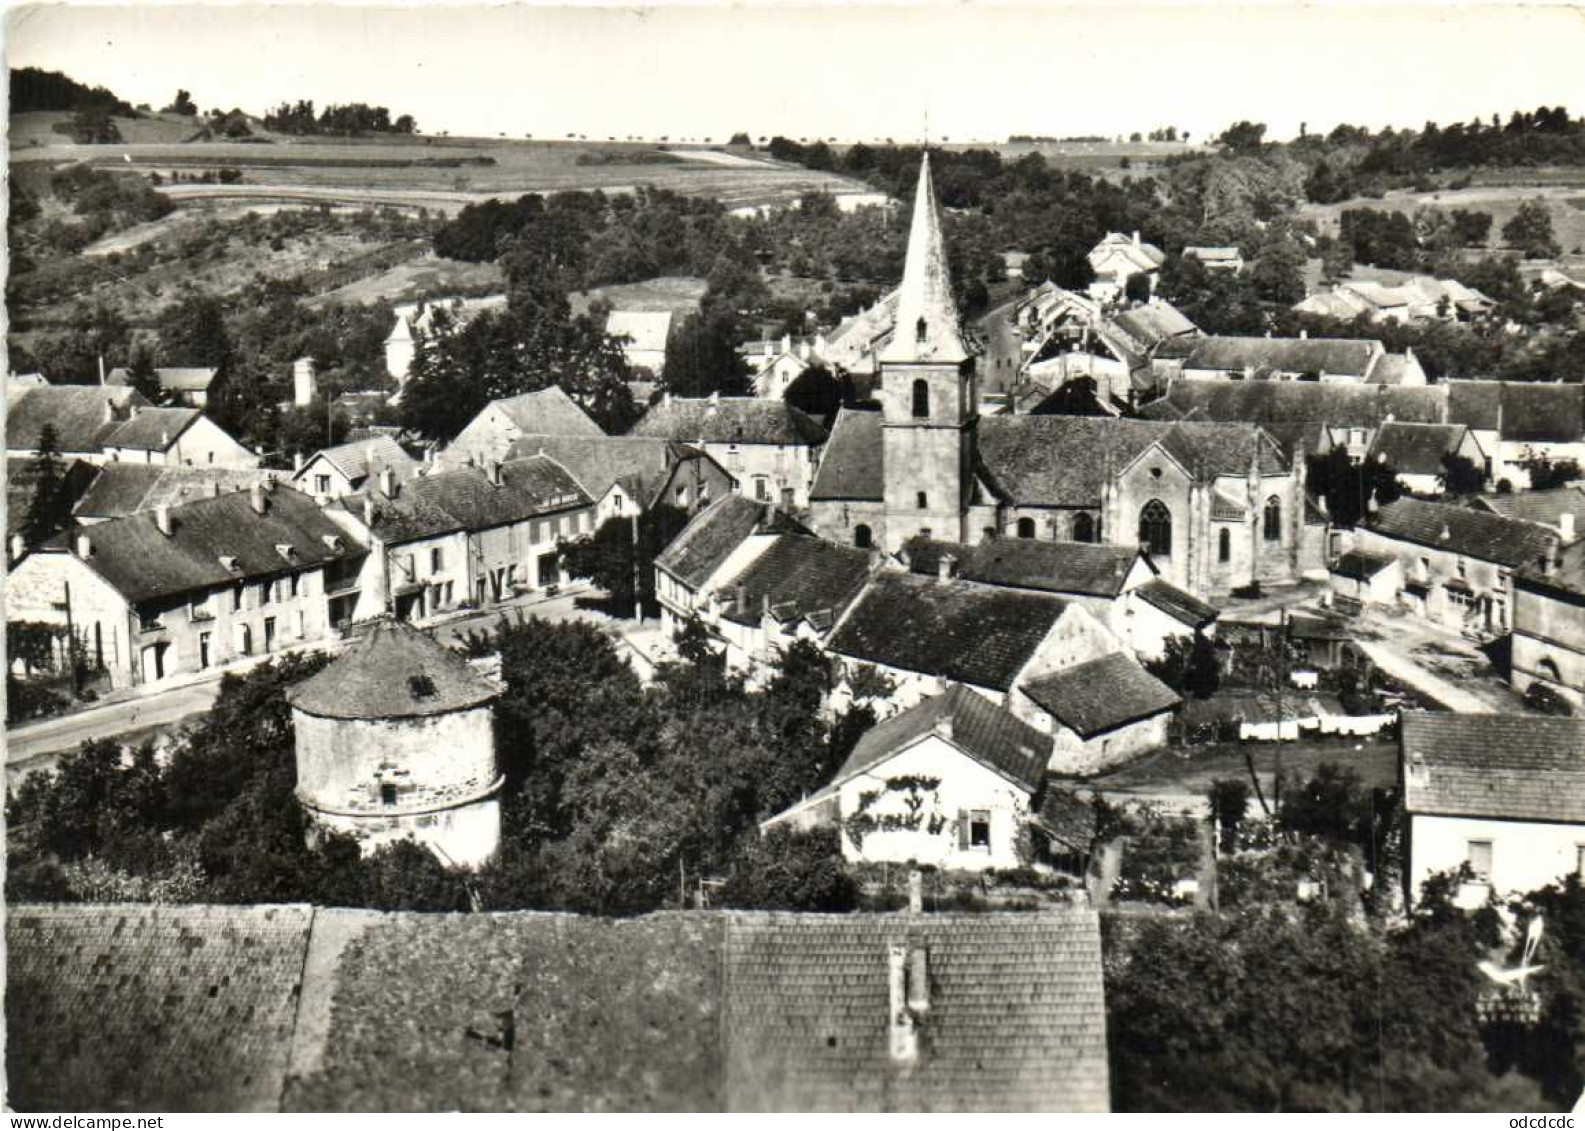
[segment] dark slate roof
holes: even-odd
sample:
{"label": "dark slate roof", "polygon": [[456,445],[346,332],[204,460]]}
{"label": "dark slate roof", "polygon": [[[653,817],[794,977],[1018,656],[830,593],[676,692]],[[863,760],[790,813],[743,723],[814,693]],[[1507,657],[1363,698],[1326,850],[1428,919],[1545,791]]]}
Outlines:
{"label": "dark slate roof", "polygon": [[1214,622],[1218,618],[1220,610],[1160,577],[1151,580],[1132,591],[1149,604],[1191,628],[1197,629]]}
{"label": "dark slate roof", "polygon": [[753,533],[779,530],[794,533],[804,529],[765,505],[736,494],[730,494],[716,501],[697,513],[657,558],[656,564],[690,587],[701,586],[738,546]]}
{"label": "dark slate roof", "polygon": [[599,425],[557,384],[540,390],[490,402],[511,419],[516,426],[525,432],[548,434],[582,435],[596,437],[606,435]]}
{"label": "dark slate roof", "polygon": [[511,459],[544,454],[562,465],[594,499],[600,499],[618,482],[644,505],[661,487],[672,464],[695,450],[664,438],[629,436],[603,436],[599,438],[574,435],[548,435],[536,434],[522,437],[514,441],[508,453]]}
{"label": "dark slate roof", "polygon": [[234,1111],[275,1110],[287,1071],[312,911],[301,904],[254,907],[186,905],[68,904],[9,906],[6,921],[7,1104],[20,1111]]}
{"label": "dark slate roof", "polygon": [[819,465],[810,494],[812,500],[881,500],[884,492],[884,458],[882,438],[882,414],[878,411],[843,409],[839,410],[829,441],[822,450]]}
{"label": "dark slate roof", "polygon": [[[868,580],[869,552],[804,535],[779,535],[746,569],[727,582],[727,593],[734,601],[724,615],[737,622],[757,625],[768,600],[770,612],[779,622],[823,612],[824,623],[830,624],[844,612]],[[735,598],[740,591],[746,607],[740,609]]]}
{"label": "dark slate roof", "polygon": [[360,635],[353,644],[324,669],[288,690],[286,699],[294,709],[318,716],[342,719],[383,719],[423,717],[474,708],[498,698],[502,690],[475,671],[463,657],[442,645],[427,634],[403,622],[382,619]]}
{"label": "dark slate roof", "polygon": [[651,407],[632,430],[631,435],[661,437],[683,442],[698,442],[818,446],[825,443],[828,435],[818,421],[782,400],[751,397],[723,397],[691,399],[672,397]]}
{"label": "dark slate roof", "polygon": [[115,426],[110,410],[112,405],[123,423],[132,406],[146,410],[150,402],[134,389],[127,387],[91,386],[20,386],[8,382],[6,433],[8,449],[13,450],[35,450],[44,424],[53,424],[61,452],[99,451],[104,435]]}
{"label": "dark slate roof", "polygon": [[395,472],[399,480],[404,482],[416,473],[419,463],[390,436],[376,436],[363,440],[321,449],[312,458],[323,457],[345,476],[355,487],[371,473],[388,467]]}
{"label": "dark slate roof", "polygon": [[1472,501],[1471,505],[1506,517],[1552,526],[1558,525],[1563,514],[1573,514],[1577,532],[1585,533],[1585,487],[1572,485],[1553,489],[1522,491],[1482,496]]}
{"label": "dark slate roof", "polygon": [[936,577],[942,556],[949,554],[956,559],[954,576],[979,583],[1048,592],[1113,598],[1119,595],[1135,562],[1141,557],[1137,548],[1082,543],[1006,538],[989,540],[973,546],[915,538],[905,545],[909,566],[914,573]]}
{"label": "dark slate roof", "polygon": [[[1106,1111],[1109,1093],[1098,918],[1091,910],[1035,914],[838,915],[738,914],[730,916],[725,959],[726,1002],[723,1023],[728,1088],[726,1107],[735,1111]],[[891,946],[924,949],[929,973],[929,1010],[920,1020],[918,1060],[899,1066],[889,1056],[888,954]]]}
{"label": "dark slate roof", "polygon": [[1420,500],[1406,497],[1382,507],[1371,521],[1370,528],[1381,535],[1512,567],[1528,566],[1551,554],[1558,541],[1557,533],[1539,525],[1454,505]]}
{"label": "dark slate roof", "polygon": [[[1409,712],[1402,717],[1402,748],[1406,809],[1412,813],[1585,824],[1585,719],[1521,715],[1423,713]],[[1422,763],[1426,773],[1424,780],[1415,772]]]}
{"label": "dark slate roof", "polygon": [[[264,514],[254,512],[250,492],[235,492],[171,508],[172,535],[161,534],[153,514],[137,514],[66,532],[49,542],[44,552],[73,553],[79,533],[90,539],[92,556],[85,563],[132,603],[169,598],[239,582],[363,557],[366,551],[325,515],[313,500],[290,488],[277,486],[264,494]],[[222,562],[223,557],[235,558],[234,570]],[[291,559],[282,554],[280,546],[292,547]]]}
{"label": "dark slate roof", "polygon": [[102,446],[147,451],[163,451],[169,448],[185,430],[202,415],[199,410],[192,408],[140,408],[131,419],[109,430],[101,436]]}
{"label": "dark slate roof", "polygon": [[1357,550],[1350,550],[1341,555],[1330,571],[1343,577],[1359,580],[1369,580],[1392,566],[1396,559]]}
{"label": "dark slate roof", "polygon": [[828,650],[850,658],[1005,691],[1068,606],[1061,598],[986,587],[964,582],[943,582],[910,574],[878,573],[827,643]]}
{"label": "dark slate roof", "polygon": [[1456,454],[1469,430],[1463,425],[1390,422],[1382,425],[1376,434],[1369,453],[1369,458],[1383,461],[1395,471],[1405,474],[1434,475],[1444,472],[1443,456]]}
{"label": "dark slate roof", "polygon": [[[1185,339],[1187,347],[1182,354],[1185,369],[1242,372],[1251,366],[1257,374],[1274,372],[1297,373],[1318,372],[1365,379],[1382,347],[1380,341],[1368,339],[1294,339],[1251,337],[1208,337]],[[1163,343],[1164,350],[1177,343]]]}
{"label": "dark slate roof", "polygon": [[1518,442],[1577,442],[1585,437],[1585,386],[1577,384],[1449,380],[1449,420],[1480,430],[1500,430],[1500,439]]}
{"label": "dark slate roof", "polygon": [[994,770],[1031,793],[1038,791],[1044,779],[1053,739],[972,690],[956,683],[942,695],[934,696],[901,713],[877,724],[862,736],[830,785],[835,786],[881,763],[905,747],[945,726],[941,736],[982,764]]}
{"label": "dark slate roof", "polygon": [[1447,386],[1399,387],[1312,382],[1232,381],[1209,379],[1175,380],[1164,397],[1141,410],[1146,419],[1197,419],[1215,421],[1243,421],[1265,425],[1325,423],[1333,427],[1375,427],[1388,419],[1424,423],[1441,423],[1447,418],[1449,393]]}
{"label": "dark slate roof", "polygon": [[1052,836],[1072,851],[1088,854],[1094,847],[1098,824],[1094,802],[1066,790],[1048,786],[1035,813],[1035,821]]}
{"label": "dark slate roof", "polygon": [[1171,710],[1181,702],[1180,696],[1124,653],[1113,653],[1025,683],[1020,688],[1030,699],[1082,738],[1087,739],[1115,728]]}
{"label": "dark slate roof", "polygon": [[364,498],[374,501],[374,532],[387,542],[396,543],[434,537],[461,530],[478,531],[589,505],[594,501],[558,463],[543,456],[503,462],[500,485],[493,483],[485,469],[467,467],[416,477],[401,485],[394,500],[373,485],[334,504],[361,518]]}
{"label": "dark slate roof", "polygon": [[91,485],[73,509],[73,514],[81,518],[116,518],[151,510],[161,505],[176,506],[215,495],[217,489],[223,494],[247,489],[272,477],[261,470],[211,467],[181,467],[112,462],[98,468]]}

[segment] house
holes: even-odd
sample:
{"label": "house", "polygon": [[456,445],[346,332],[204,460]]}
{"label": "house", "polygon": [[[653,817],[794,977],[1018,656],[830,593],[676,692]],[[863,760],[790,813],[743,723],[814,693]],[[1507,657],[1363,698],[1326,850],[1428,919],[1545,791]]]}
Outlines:
{"label": "house", "polygon": [[1096,280],[1088,287],[1091,296],[1101,301],[1113,301],[1124,295],[1129,277],[1143,275],[1152,294],[1166,257],[1159,247],[1142,241],[1139,231],[1134,231],[1131,236],[1113,231],[1104,236],[1088,254],[1088,261]]}
{"label": "house", "polygon": [[1400,773],[1407,823],[1406,882],[1410,899],[1417,899],[1424,882],[1433,875],[1468,868],[1472,875],[1458,887],[1456,901],[1468,910],[1484,906],[1491,896],[1502,901],[1575,876],[1585,877],[1585,720],[1527,715],[1479,715],[1409,712],[1402,716]]}
{"label": "house", "polygon": [[1015,694],[1019,701],[1027,700],[1032,708],[1018,713],[1052,736],[1050,769],[1066,775],[1086,776],[1112,769],[1136,756],[1166,746],[1168,721],[1182,701],[1179,695],[1149,673],[1131,657],[1118,651],[1021,682]]}
{"label": "house", "polygon": [[656,559],[656,594],[664,632],[668,637],[697,613],[704,613],[707,600],[725,577],[732,576],[767,547],[778,533],[807,531],[778,509],[731,493],[702,508]]}
{"label": "house", "polygon": [[1144,660],[1158,659],[1165,654],[1167,642],[1172,639],[1191,641],[1197,635],[1215,637],[1220,610],[1160,577],[1156,577],[1129,591],[1124,611],[1123,626],[1119,633],[1138,657]]}
{"label": "house", "polygon": [[1585,704],[1585,541],[1576,541],[1564,548],[1552,562],[1520,569],[1514,574],[1514,602],[1512,626],[1511,680],[1516,691],[1526,692],[1533,683],[1541,682],[1570,702],[1578,715]]}
{"label": "house", "polygon": [[664,503],[690,513],[733,492],[737,481],[717,462],[695,446],[658,438],[628,436],[526,435],[513,442],[507,458],[524,458],[538,454],[549,456],[568,470],[588,494],[598,502],[598,522],[636,515]]}
{"label": "house", "polygon": [[248,468],[258,467],[261,458],[232,437],[210,418],[195,408],[146,408],[134,406],[129,411],[129,418],[103,433],[100,441],[105,460],[151,465]]}
{"label": "house", "polygon": [[[27,522],[27,517],[36,497],[41,477],[41,470],[32,459],[7,459],[5,485],[7,512],[6,530],[11,540],[12,552],[8,560],[12,561],[21,556],[15,544]],[[72,510],[95,481],[99,469],[80,459],[60,460],[56,465],[56,504],[63,512]]]}
{"label": "house", "polygon": [[629,433],[634,436],[664,439],[690,445],[708,454],[736,480],[739,492],[759,502],[776,502],[786,509],[807,507],[818,453],[828,436],[819,422],[784,401],[747,397],[680,398],[666,394],[658,404],[652,405]]}
{"label": "house", "polygon": [[922,864],[948,870],[1013,869],[1026,863],[1028,831],[1046,779],[1053,738],[972,691],[955,685],[876,725],[863,735],[831,781],[793,807],[763,823],[761,829],[837,827],[845,860],[857,863]]}
{"label": "house", "polygon": [[1395,604],[1405,588],[1403,566],[1396,556],[1368,552],[1356,549],[1343,552],[1329,570],[1329,586],[1333,595],[1357,606],[1375,605],[1382,606]]}
{"label": "house", "polygon": [[826,649],[838,660],[845,685],[859,668],[872,667],[897,685],[890,701],[906,708],[959,682],[1019,715],[1036,713],[1027,704],[1010,695],[1021,683],[1048,672],[1121,649],[1123,643],[1097,619],[1075,603],[1055,597],[884,570],[875,575],[826,640]]}
{"label": "house", "polygon": [[415,356],[417,335],[433,333],[437,312],[443,312],[446,319],[454,326],[460,327],[484,312],[505,310],[508,296],[501,294],[473,298],[436,298],[417,303],[400,305],[394,308],[395,322],[385,342],[387,372],[401,386],[408,381]]}
{"label": "house", "polygon": [[1093,380],[1103,404],[1134,405],[1154,390],[1156,378],[1151,359],[1163,342],[1200,336],[1200,330],[1179,310],[1159,297],[1118,311],[1048,284],[1035,290],[1018,311],[1017,325],[1023,328],[1025,360],[1021,373],[1038,388],[1053,392],[1070,380],[1081,377]]}
{"label": "house", "polygon": [[596,503],[560,465],[547,457],[538,456],[475,467],[468,466],[417,476],[402,484],[391,467],[382,468],[377,481],[328,505],[324,513],[371,550],[355,616],[358,621],[392,613],[398,620],[416,620],[464,607],[482,608],[530,590],[553,590],[560,585],[559,547],[564,541],[594,532]]}
{"label": "house", "polygon": [[255,486],[283,479],[284,473],[255,468],[192,467],[112,463],[94,469],[90,483],[72,509],[72,516],[79,524],[87,526],[112,519],[155,510],[161,506],[178,506],[198,499],[250,489]]}
{"label": "house", "polygon": [[[154,373],[160,387],[169,399],[184,406],[201,409],[206,407],[210,391],[219,371],[216,367],[155,367]],[[106,384],[112,386],[130,386],[130,370],[124,367],[117,367],[110,370],[106,376]]]}
{"label": "house", "polygon": [[1565,543],[1572,542],[1585,519],[1585,483],[1574,483],[1564,487],[1476,496],[1468,501],[1472,508],[1549,527],[1559,533]]}
{"label": "house", "polygon": [[1487,463],[1485,454],[1469,428],[1460,424],[1440,424],[1387,421],[1377,430],[1366,458],[1392,468],[1405,490],[1420,495],[1439,495],[1443,493],[1448,461],[1455,459],[1467,460],[1477,472],[1483,473]]}
{"label": "house", "polygon": [[8,382],[6,393],[7,406],[6,437],[8,458],[28,458],[37,454],[41,437],[46,426],[54,429],[57,452],[65,459],[80,459],[97,465],[108,461],[103,444],[105,437],[130,420],[133,410],[151,407],[145,397],[130,387],[50,385],[34,385]]}
{"label": "house", "polygon": [[1375,557],[1396,559],[1402,571],[1402,600],[1421,617],[1455,630],[1501,635],[1511,628],[1514,574],[1528,567],[1544,568],[1555,557],[1561,538],[1543,526],[1454,505],[1405,497],[1380,508],[1365,526],[1356,528],[1352,548]]}
{"label": "house", "polygon": [[852,377],[866,389],[879,372],[879,355],[894,333],[899,292],[895,290],[885,295],[874,305],[842,321],[831,333],[823,356],[829,366]]}
{"label": "house", "polygon": [[1468,426],[1490,462],[1487,476],[1500,487],[1505,480],[1516,491],[1530,487],[1532,466],[1539,462],[1561,463],[1568,460],[1585,469],[1585,386],[1578,384],[1449,380],[1447,421]]}
{"label": "house", "polygon": [[234,660],[330,640],[357,600],[366,548],[333,522],[314,501],[292,489],[267,484],[67,531],[24,557],[10,574],[7,596],[8,617],[71,626],[96,666],[103,669],[116,689],[207,670]]}
{"label": "house", "polygon": [[751,368],[755,395],[767,398],[781,398],[804,372],[813,366],[825,364],[824,359],[827,343],[823,333],[813,337],[794,340],[791,335],[784,335],[780,341],[767,340],[749,343],[739,349]]}
{"label": "house", "polygon": [[1180,378],[1198,379],[1295,380],[1418,387],[1427,384],[1426,375],[1411,351],[1403,355],[1390,355],[1378,339],[1345,339],[1206,336],[1192,339],[1176,339],[1162,343],[1152,359],[1158,376],[1172,382]]}
{"label": "house", "polygon": [[455,467],[468,465],[483,466],[494,460],[507,459],[513,442],[530,435],[562,435],[594,438],[606,436],[602,428],[557,384],[539,390],[489,402],[435,458],[445,467]]}
{"label": "house", "polygon": [[605,331],[608,336],[622,340],[621,347],[629,367],[659,376],[664,369],[672,318],[671,311],[630,311],[614,310],[608,315]]}
{"label": "house", "polygon": [[1494,300],[1454,280],[1440,280],[1422,275],[1409,277],[1395,286],[1368,280],[1350,280],[1336,284],[1331,291],[1314,294],[1294,305],[1294,311],[1347,321],[1366,315],[1372,322],[1410,323],[1433,320],[1470,321],[1487,316],[1495,309]]}
{"label": "house", "polygon": [[388,467],[393,471],[398,482],[405,482],[418,475],[421,465],[390,436],[378,436],[322,449],[310,456],[292,476],[294,487],[320,499],[332,499],[363,490]]}
{"label": "house", "polygon": [[1203,266],[1207,272],[1221,272],[1237,275],[1245,268],[1245,261],[1238,246],[1187,246],[1182,253],[1184,260],[1197,262]]}
{"label": "house", "polygon": [[323,669],[287,690],[295,742],[296,797],[309,816],[311,844],[328,831],[351,836],[365,856],[385,845],[409,839],[425,846],[450,867],[477,868],[494,858],[499,848],[501,774],[496,753],[493,708],[503,689],[477,672],[463,657],[412,626],[388,619],[367,626],[347,649]]}

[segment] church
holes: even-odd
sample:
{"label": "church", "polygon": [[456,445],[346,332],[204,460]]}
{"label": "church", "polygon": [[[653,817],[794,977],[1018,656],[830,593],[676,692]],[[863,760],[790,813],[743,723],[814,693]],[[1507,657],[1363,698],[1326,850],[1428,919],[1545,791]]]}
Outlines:
{"label": "church", "polygon": [[1323,569],[1326,517],[1306,504],[1303,452],[1289,453],[1258,424],[981,414],[974,349],[963,329],[952,291],[942,230],[927,155],[922,163],[893,330],[879,350],[878,410],[841,410],[810,489],[810,525],[823,539],[896,553],[915,537],[972,545],[1000,536],[1141,546],[1166,579],[1203,597],[1254,584],[1284,584]]}

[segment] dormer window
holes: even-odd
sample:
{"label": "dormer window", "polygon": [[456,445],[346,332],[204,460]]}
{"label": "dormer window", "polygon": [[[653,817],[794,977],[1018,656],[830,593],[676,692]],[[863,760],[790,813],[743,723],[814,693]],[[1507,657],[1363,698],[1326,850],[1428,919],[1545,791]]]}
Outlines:
{"label": "dormer window", "polygon": [[234,556],[230,555],[220,555],[218,559],[223,568],[230,572],[240,572],[240,567],[238,559]]}
{"label": "dormer window", "polygon": [[298,553],[295,547],[290,544],[276,544],[275,548],[277,552],[283,559],[289,563],[296,563],[298,560]]}
{"label": "dormer window", "polygon": [[321,537],[328,549],[335,553],[343,552],[344,546],[343,540],[338,535],[325,535]]}

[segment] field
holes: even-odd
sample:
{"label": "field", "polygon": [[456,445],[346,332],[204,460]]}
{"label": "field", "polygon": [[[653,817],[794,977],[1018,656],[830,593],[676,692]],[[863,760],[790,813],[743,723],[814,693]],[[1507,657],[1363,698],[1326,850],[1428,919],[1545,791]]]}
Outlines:
{"label": "field", "polygon": [[594,301],[603,298],[620,310],[642,312],[669,311],[681,317],[697,310],[708,285],[705,280],[691,277],[661,277],[636,283],[611,285],[569,295],[568,300],[574,314],[585,314]]}
{"label": "field", "polygon": [[505,287],[505,272],[496,263],[472,263],[442,259],[431,253],[306,300],[308,306],[316,306],[332,303],[366,303],[384,301],[397,304],[438,297],[469,296],[500,292]]}

